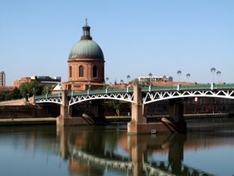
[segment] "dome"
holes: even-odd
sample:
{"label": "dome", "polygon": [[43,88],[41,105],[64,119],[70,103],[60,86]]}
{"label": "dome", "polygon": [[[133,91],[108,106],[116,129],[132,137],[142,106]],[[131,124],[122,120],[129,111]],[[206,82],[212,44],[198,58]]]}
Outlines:
{"label": "dome", "polygon": [[74,59],[78,58],[79,59],[86,58],[99,59],[104,60],[104,56],[102,51],[100,47],[97,43],[93,41],[91,36],[90,35],[90,28],[87,24],[87,20],[86,18],[86,23],[83,27],[83,35],[81,36],[81,40],[79,41],[75,44],[70,52],[69,57],[69,59]]}
{"label": "dome", "polygon": [[82,58],[93,58],[100,59],[104,60],[104,56],[102,50],[98,44],[91,39],[84,39],[86,40],[81,40],[75,44],[71,51],[70,50],[69,59]]}

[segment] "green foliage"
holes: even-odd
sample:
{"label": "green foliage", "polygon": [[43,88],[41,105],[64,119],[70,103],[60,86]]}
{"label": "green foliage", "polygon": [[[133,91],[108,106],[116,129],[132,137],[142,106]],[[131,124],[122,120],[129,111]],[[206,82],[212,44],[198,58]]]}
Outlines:
{"label": "green foliage", "polygon": [[30,97],[34,95],[41,95],[43,90],[43,87],[45,87],[41,84],[37,82],[28,82],[21,84],[19,88],[20,92],[22,96],[23,97],[28,98],[26,97]]}
{"label": "green foliage", "polygon": [[119,115],[121,106],[121,102],[119,101],[113,100],[109,100],[108,103],[109,106],[115,109],[117,115]]}
{"label": "green foliage", "polygon": [[52,86],[44,86],[42,90],[42,94],[45,95],[46,94],[50,94],[52,91]]}
{"label": "green foliage", "polygon": [[14,90],[12,92],[8,91],[0,92],[0,101],[4,101],[18,99],[22,98],[21,94],[18,88],[14,88]]}
{"label": "green foliage", "polygon": [[10,92],[11,91],[8,91],[0,92],[0,101],[15,100],[15,99],[26,98],[30,97],[34,95],[39,95],[49,93],[51,93],[52,87],[50,86],[44,86],[41,84],[37,82],[25,82],[27,83],[22,83],[19,88],[14,88],[14,90]]}

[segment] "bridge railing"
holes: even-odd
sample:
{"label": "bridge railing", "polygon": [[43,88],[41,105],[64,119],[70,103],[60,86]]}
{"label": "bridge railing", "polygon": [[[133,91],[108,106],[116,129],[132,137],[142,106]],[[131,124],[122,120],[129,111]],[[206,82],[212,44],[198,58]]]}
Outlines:
{"label": "bridge railing", "polygon": [[131,88],[124,88],[122,89],[103,89],[89,90],[78,92],[69,92],[68,96],[69,95],[70,96],[74,95],[72,96],[80,95],[95,94],[99,94],[114,93],[118,93],[129,92],[133,92],[133,89]]}
{"label": "bridge railing", "polygon": [[196,84],[194,85],[181,85],[165,86],[151,86],[143,87],[141,88],[143,92],[154,91],[167,91],[186,90],[210,90],[217,89],[215,90],[228,89],[234,89],[234,84],[203,84]]}
{"label": "bridge railing", "polygon": [[211,89],[211,85],[209,84],[199,84],[195,85],[180,85],[179,91],[180,90],[204,90]]}
{"label": "bridge railing", "polygon": [[57,93],[55,94],[51,94],[39,95],[35,96],[35,100],[39,99],[48,98],[52,98],[61,97],[61,93]]}
{"label": "bridge railing", "polygon": [[[230,84],[204,84],[186,85],[182,85],[164,86],[147,86],[141,87],[142,92],[157,91],[174,91],[183,90],[181,91],[190,90],[212,90],[233,89],[234,91],[234,84],[232,83]],[[80,92],[74,92],[72,91],[68,93],[68,96],[72,96],[92,94],[99,94],[116,93],[133,92],[133,88],[112,89],[110,87],[109,89],[105,89],[89,90],[84,91]],[[35,100],[39,99],[48,98],[52,98],[61,97],[61,93],[56,93],[58,94],[51,94],[39,95],[35,96]]]}
{"label": "bridge railing", "polygon": [[216,84],[214,85],[214,89],[234,89],[234,84],[232,83],[230,84]]}

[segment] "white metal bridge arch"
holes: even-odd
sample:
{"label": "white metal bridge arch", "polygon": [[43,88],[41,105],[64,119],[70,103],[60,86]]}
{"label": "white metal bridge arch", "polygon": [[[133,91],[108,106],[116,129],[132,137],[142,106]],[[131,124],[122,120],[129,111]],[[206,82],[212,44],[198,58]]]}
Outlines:
{"label": "white metal bridge arch", "polygon": [[212,90],[186,90],[184,91],[175,91],[157,92],[147,92],[145,97],[143,99],[143,104],[147,104],[159,101],[172,99],[185,98],[205,97],[210,98],[221,98],[234,99],[234,90],[230,91],[231,90],[220,90],[216,91]]}
{"label": "white metal bridge arch", "polygon": [[[234,99],[234,84],[224,84],[220,85],[206,84],[202,84],[200,85],[193,85],[183,86],[179,85],[173,86],[157,86],[141,87],[142,97],[142,104],[147,104],[159,101],[181,98],[196,97],[222,98]],[[133,103],[133,88],[128,88],[124,89],[111,89],[89,90],[81,92],[68,92],[69,102],[69,106],[86,101],[101,99],[107,99],[123,101]],[[49,94],[47,95],[35,96],[35,103],[51,103],[62,104],[62,98],[61,94]]]}

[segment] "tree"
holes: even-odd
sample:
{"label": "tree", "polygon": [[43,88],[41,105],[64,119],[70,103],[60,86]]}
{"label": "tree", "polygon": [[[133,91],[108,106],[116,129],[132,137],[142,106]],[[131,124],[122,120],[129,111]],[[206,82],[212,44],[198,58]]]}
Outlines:
{"label": "tree", "polygon": [[139,80],[137,78],[132,81],[132,85],[134,85],[139,84]]}
{"label": "tree", "polygon": [[182,72],[180,71],[182,70],[178,70],[177,72],[178,78],[178,82],[180,82],[180,76]]}
{"label": "tree", "polygon": [[130,76],[131,75],[127,75],[127,78],[129,84]]}
{"label": "tree", "polygon": [[190,73],[187,73],[186,76],[188,79],[188,83],[189,81],[189,79],[191,75]]}
{"label": "tree", "polygon": [[219,78],[221,74],[221,71],[217,71],[216,73],[218,77],[218,84],[220,82]]}
{"label": "tree", "polygon": [[52,86],[43,86],[42,93],[43,95],[50,94],[52,90]]}
{"label": "tree", "polygon": [[214,74],[216,70],[213,66],[210,70],[213,76],[212,84],[213,82],[214,84]]}
{"label": "tree", "polygon": [[109,105],[115,109],[115,112],[118,117],[120,113],[121,102],[119,101],[114,100],[110,100],[109,102],[108,100]]}
{"label": "tree", "polygon": [[106,77],[106,82],[108,85],[109,78],[110,77]]}
{"label": "tree", "polygon": [[27,99],[28,99],[28,97],[35,95],[41,95],[42,93],[43,87],[45,87],[41,84],[37,82],[28,82],[21,84],[19,88],[20,92],[22,96],[23,97]]}

